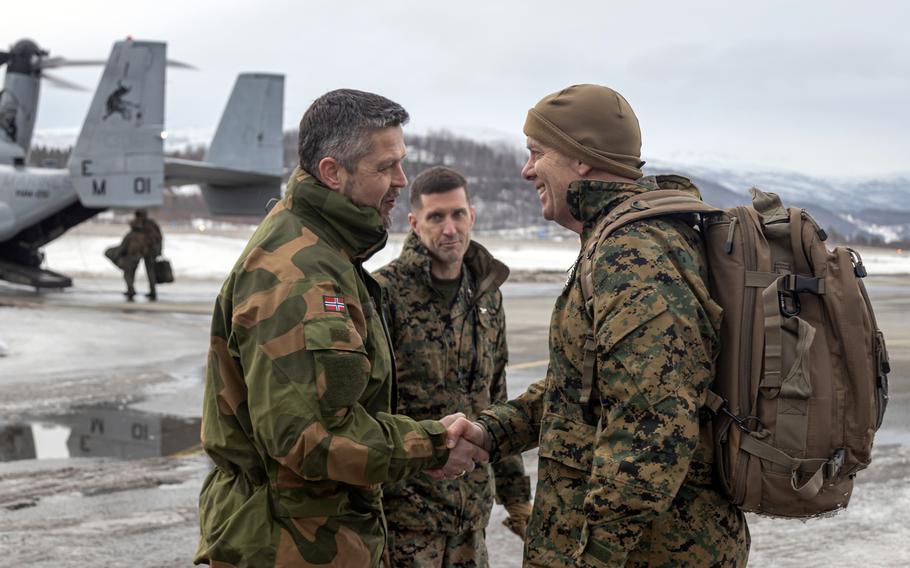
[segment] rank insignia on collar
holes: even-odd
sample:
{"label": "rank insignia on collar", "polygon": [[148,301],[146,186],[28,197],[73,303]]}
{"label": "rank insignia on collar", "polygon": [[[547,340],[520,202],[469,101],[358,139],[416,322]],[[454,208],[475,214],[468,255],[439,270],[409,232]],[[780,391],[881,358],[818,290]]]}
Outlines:
{"label": "rank insignia on collar", "polygon": [[343,297],[337,296],[323,296],[323,302],[325,311],[330,312],[346,312],[346,306]]}

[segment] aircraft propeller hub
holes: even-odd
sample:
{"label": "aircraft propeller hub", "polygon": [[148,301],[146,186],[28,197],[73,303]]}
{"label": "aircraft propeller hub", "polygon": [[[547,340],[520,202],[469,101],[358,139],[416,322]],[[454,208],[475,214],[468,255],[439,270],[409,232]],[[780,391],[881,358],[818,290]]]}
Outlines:
{"label": "aircraft propeller hub", "polygon": [[40,48],[34,41],[28,39],[24,39],[16,42],[7,53],[2,53],[3,57],[0,62],[4,60],[8,66],[8,71],[15,73],[37,75],[40,71],[40,60],[48,55],[48,51]]}

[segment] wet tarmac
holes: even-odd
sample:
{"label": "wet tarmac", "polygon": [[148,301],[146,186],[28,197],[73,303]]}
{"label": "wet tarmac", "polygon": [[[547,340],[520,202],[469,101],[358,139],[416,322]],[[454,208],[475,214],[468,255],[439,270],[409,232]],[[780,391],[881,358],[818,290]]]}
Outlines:
{"label": "wet tarmac", "polygon": [[[161,302],[126,304],[121,295],[121,281],[110,278],[76,279],[76,288],[64,292],[37,294],[30,290],[0,283],[0,335],[7,351],[0,361],[0,552],[4,565],[70,567],[136,564],[143,566],[188,566],[197,539],[196,498],[210,462],[197,451],[204,359],[208,344],[209,313],[220,282],[188,280],[160,289]],[[907,565],[900,544],[910,537],[910,361],[910,277],[869,278],[869,288],[892,355],[891,402],[870,469],[859,474],[851,507],[836,517],[804,523],[752,518],[752,566]],[[511,363],[507,373],[512,397],[545,375],[549,315],[562,283],[509,283],[504,287]],[[500,525],[505,511],[496,505],[487,534],[492,567],[520,567],[521,542]],[[524,455],[529,473],[536,479],[536,451]]]}

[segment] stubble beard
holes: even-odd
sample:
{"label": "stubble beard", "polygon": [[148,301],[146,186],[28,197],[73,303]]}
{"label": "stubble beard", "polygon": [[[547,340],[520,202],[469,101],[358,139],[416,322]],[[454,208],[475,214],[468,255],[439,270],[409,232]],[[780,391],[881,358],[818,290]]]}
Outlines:
{"label": "stubble beard", "polygon": [[447,266],[462,265],[467,246],[467,242],[469,242],[469,236],[466,235],[461,241],[459,249],[455,251],[446,252],[442,247],[438,247],[435,251],[430,251],[431,256],[439,263]]}
{"label": "stubble beard", "polygon": [[[383,197],[382,201],[380,203],[379,210],[384,228],[388,231],[390,229],[392,220],[391,215],[393,208],[394,210],[395,203],[400,193],[400,188],[390,188]],[[386,199],[389,195],[393,195],[394,197],[389,206],[386,205]]]}

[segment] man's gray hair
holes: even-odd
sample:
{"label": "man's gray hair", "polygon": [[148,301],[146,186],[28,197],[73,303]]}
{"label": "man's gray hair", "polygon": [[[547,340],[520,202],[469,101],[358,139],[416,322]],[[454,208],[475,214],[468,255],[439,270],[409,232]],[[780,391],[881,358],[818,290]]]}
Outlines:
{"label": "man's gray hair", "polygon": [[360,159],[371,151],[371,134],[377,130],[406,124],[409,119],[407,111],[398,104],[377,94],[350,89],[340,89],[326,93],[314,101],[304,114],[300,122],[298,150],[300,167],[311,175],[318,178],[318,164],[325,157],[335,158],[349,173],[354,171]]}

